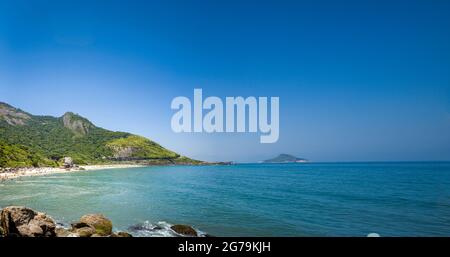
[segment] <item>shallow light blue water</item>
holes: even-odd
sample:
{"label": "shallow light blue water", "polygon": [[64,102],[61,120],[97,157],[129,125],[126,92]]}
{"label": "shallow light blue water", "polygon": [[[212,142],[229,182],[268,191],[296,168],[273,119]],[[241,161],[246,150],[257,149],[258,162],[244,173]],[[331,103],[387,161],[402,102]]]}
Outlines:
{"label": "shallow light blue water", "polygon": [[[450,163],[318,163],[314,164],[246,164],[227,166],[173,166],[107,170],[24,178],[0,183],[0,206],[23,205],[46,212],[59,221],[69,223],[88,213],[103,213],[112,220],[116,230],[126,230],[132,225],[145,223],[148,228],[161,221],[173,224],[189,224],[202,231],[217,236],[364,236],[373,232],[386,236],[450,236]],[[160,235],[149,230],[138,235]]]}

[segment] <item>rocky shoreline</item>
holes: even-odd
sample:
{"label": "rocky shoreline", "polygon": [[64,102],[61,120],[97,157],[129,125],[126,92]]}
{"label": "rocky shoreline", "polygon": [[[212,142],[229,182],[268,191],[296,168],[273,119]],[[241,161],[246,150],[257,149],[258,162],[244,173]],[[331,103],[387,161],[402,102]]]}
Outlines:
{"label": "rocky shoreline", "polygon": [[[130,233],[124,231],[114,232],[112,222],[102,214],[91,214],[83,215],[78,221],[71,223],[70,228],[66,228],[55,222],[51,217],[44,213],[33,210],[23,206],[9,206],[2,209],[0,215],[0,237],[133,237]],[[174,234],[178,236],[195,237],[199,236],[196,230],[189,226],[178,224],[170,227]]]}

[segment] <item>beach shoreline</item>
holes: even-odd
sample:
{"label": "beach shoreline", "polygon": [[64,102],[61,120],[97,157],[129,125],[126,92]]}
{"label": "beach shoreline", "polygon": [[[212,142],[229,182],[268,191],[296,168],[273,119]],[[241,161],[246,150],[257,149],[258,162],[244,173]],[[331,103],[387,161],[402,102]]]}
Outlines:
{"label": "beach shoreline", "polygon": [[84,165],[74,166],[70,168],[58,167],[32,167],[10,168],[0,168],[0,182],[8,180],[15,179],[22,177],[38,176],[42,176],[56,174],[98,170],[113,169],[134,168],[154,166],[158,166],[160,165],[164,166],[185,165],[196,165],[200,166],[205,165],[231,165],[233,162],[203,162],[198,164],[186,163],[148,163],[144,164],[128,163],[101,164],[91,165]]}
{"label": "beach shoreline", "polygon": [[144,167],[147,165],[131,164],[107,164],[103,165],[82,165],[75,167],[70,168],[56,167],[30,167],[22,168],[6,169],[0,170],[0,182],[8,180],[16,179],[21,177],[42,176],[55,174],[70,173],[74,172],[91,171],[109,169],[135,168],[140,167]]}

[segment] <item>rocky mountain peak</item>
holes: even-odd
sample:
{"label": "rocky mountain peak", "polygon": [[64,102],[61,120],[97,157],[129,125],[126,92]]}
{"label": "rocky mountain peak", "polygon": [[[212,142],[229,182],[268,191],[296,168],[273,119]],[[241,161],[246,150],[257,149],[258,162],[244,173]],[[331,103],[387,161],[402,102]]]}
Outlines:
{"label": "rocky mountain peak", "polygon": [[26,122],[31,118],[28,114],[24,112],[19,109],[15,108],[8,104],[1,102],[0,103],[0,120],[4,120],[10,125],[16,126],[17,125],[25,125]]}
{"label": "rocky mountain peak", "polygon": [[94,127],[94,125],[88,120],[79,115],[72,112],[66,112],[61,118],[65,127],[77,134],[84,135],[88,133],[90,129]]}

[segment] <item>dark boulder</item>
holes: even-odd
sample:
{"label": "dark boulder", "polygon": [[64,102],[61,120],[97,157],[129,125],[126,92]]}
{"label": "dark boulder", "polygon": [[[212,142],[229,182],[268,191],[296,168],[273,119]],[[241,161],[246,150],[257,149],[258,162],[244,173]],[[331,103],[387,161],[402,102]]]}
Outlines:
{"label": "dark boulder", "polygon": [[72,230],[75,230],[86,227],[92,227],[86,223],[82,222],[75,222],[71,224]]}
{"label": "dark boulder", "polygon": [[119,237],[132,237],[132,235],[126,232],[118,232],[117,235]]}
{"label": "dark boulder", "polygon": [[132,235],[126,232],[119,232],[117,233],[113,233],[109,236],[112,237],[132,237]]}
{"label": "dark boulder", "polygon": [[140,223],[142,224],[137,224],[130,226],[129,226],[127,230],[132,232],[147,231],[160,230],[164,229],[160,226],[151,224],[144,224]]}
{"label": "dark boulder", "polygon": [[175,225],[171,226],[171,229],[177,233],[184,236],[189,236],[194,237],[198,236],[197,232],[191,227],[187,225],[183,225],[179,224],[177,225]]}

